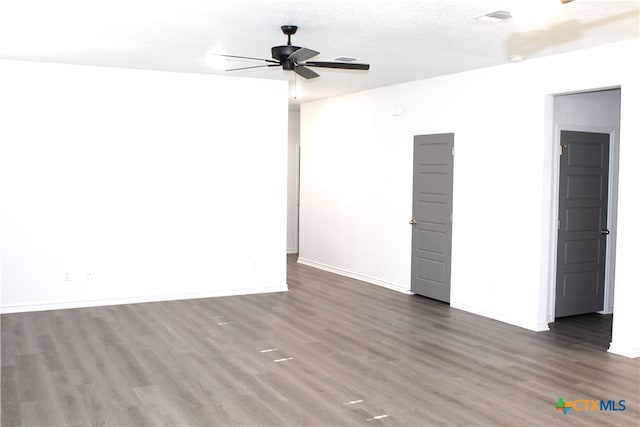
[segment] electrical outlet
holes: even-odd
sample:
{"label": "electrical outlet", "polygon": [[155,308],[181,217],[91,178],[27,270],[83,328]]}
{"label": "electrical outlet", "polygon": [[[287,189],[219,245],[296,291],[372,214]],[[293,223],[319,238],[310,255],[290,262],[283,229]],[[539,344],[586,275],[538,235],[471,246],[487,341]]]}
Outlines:
{"label": "electrical outlet", "polygon": [[64,272],[64,273],[63,277],[64,281],[71,281],[72,279],[72,277],[71,272]]}

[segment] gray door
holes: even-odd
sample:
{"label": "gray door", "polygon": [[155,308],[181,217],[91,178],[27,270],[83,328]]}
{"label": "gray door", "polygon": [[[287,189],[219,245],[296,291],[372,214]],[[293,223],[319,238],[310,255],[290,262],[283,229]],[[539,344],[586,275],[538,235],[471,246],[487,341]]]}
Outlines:
{"label": "gray door", "polygon": [[414,137],[413,202],[412,237],[412,266],[411,289],[414,293],[445,302],[450,302],[452,206],[453,178],[453,152],[454,134],[421,135]]}
{"label": "gray door", "polygon": [[595,312],[603,309],[606,249],[608,231],[607,225],[609,161],[609,135],[598,133],[562,131],[560,140],[562,152],[560,166],[558,243],[555,316],[560,317]]}

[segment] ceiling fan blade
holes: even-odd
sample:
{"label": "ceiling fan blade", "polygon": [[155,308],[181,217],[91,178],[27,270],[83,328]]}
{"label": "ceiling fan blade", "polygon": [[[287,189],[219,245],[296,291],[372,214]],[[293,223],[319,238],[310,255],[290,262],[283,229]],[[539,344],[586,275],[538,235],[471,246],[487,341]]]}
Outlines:
{"label": "ceiling fan blade", "polygon": [[241,56],[222,54],[213,54],[213,55],[230,58],[244,59],[262,61],[278,64],[279,64],[279,62],[271,59],[267,59],[251,57]]}
{"label": "ceiling fan blade", "polygon": [[338,62],[318,61],[308,61],[301,65],[313,67],[331,68],[340,69],[368,70],[369,70],[370,66],[369,64],[357,63]]}
{"label": "ceiling fan blade", "polygon": [[296,65],[293,71],[297,74],[306,79],[312,79],[320,76],[319,75],[319,74],[312,70],[303,66]]}
{"label": "ceiling fan blade", "polygon": [[316,56],[319,55],[319,52],[307,48],[301,47],[303,48],[298,49],[291,54],[287,59],[288,61],[301,62]]}
{"label": "ceiling fan blade", "polygon": [[261,65],[245,67],[234,68],[225,70],[226,71],[235,71],[252,69],[259,68],[269,67],[273,67],[280,66],[280,64],[267,64],[265,65]]}

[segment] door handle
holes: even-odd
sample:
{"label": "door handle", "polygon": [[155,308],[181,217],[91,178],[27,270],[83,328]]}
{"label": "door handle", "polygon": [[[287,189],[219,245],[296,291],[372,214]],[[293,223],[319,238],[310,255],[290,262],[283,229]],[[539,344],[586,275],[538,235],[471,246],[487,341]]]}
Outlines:
{"label": "door handle", "polygon": [[411,219],[409,223],[411,225],[416,225],[417,223],[418,222],[414,219]]}
{"label": "door handle", "polygon": [[610,231],[608,229],[604,228],[600,230],[600,233],[603,235],[609,235],[610,233]]}

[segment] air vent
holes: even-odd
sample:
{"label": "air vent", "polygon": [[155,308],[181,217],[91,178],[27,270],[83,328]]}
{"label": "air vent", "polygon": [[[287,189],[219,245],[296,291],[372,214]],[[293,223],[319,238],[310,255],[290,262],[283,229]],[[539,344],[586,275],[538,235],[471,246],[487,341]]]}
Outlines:
{"label": "air vent", "polygon": [[475,16],[474,19],[486,22],[493,22],[491,23],[501,22],[512,18],[511,12],[500,10],[481,15]]}
{"label": "air vent", "polygon": [[334,58],[334,61],[345,62],[354,62],[358,61],[358,58],[341,56],[342,57],[338,57]]}

